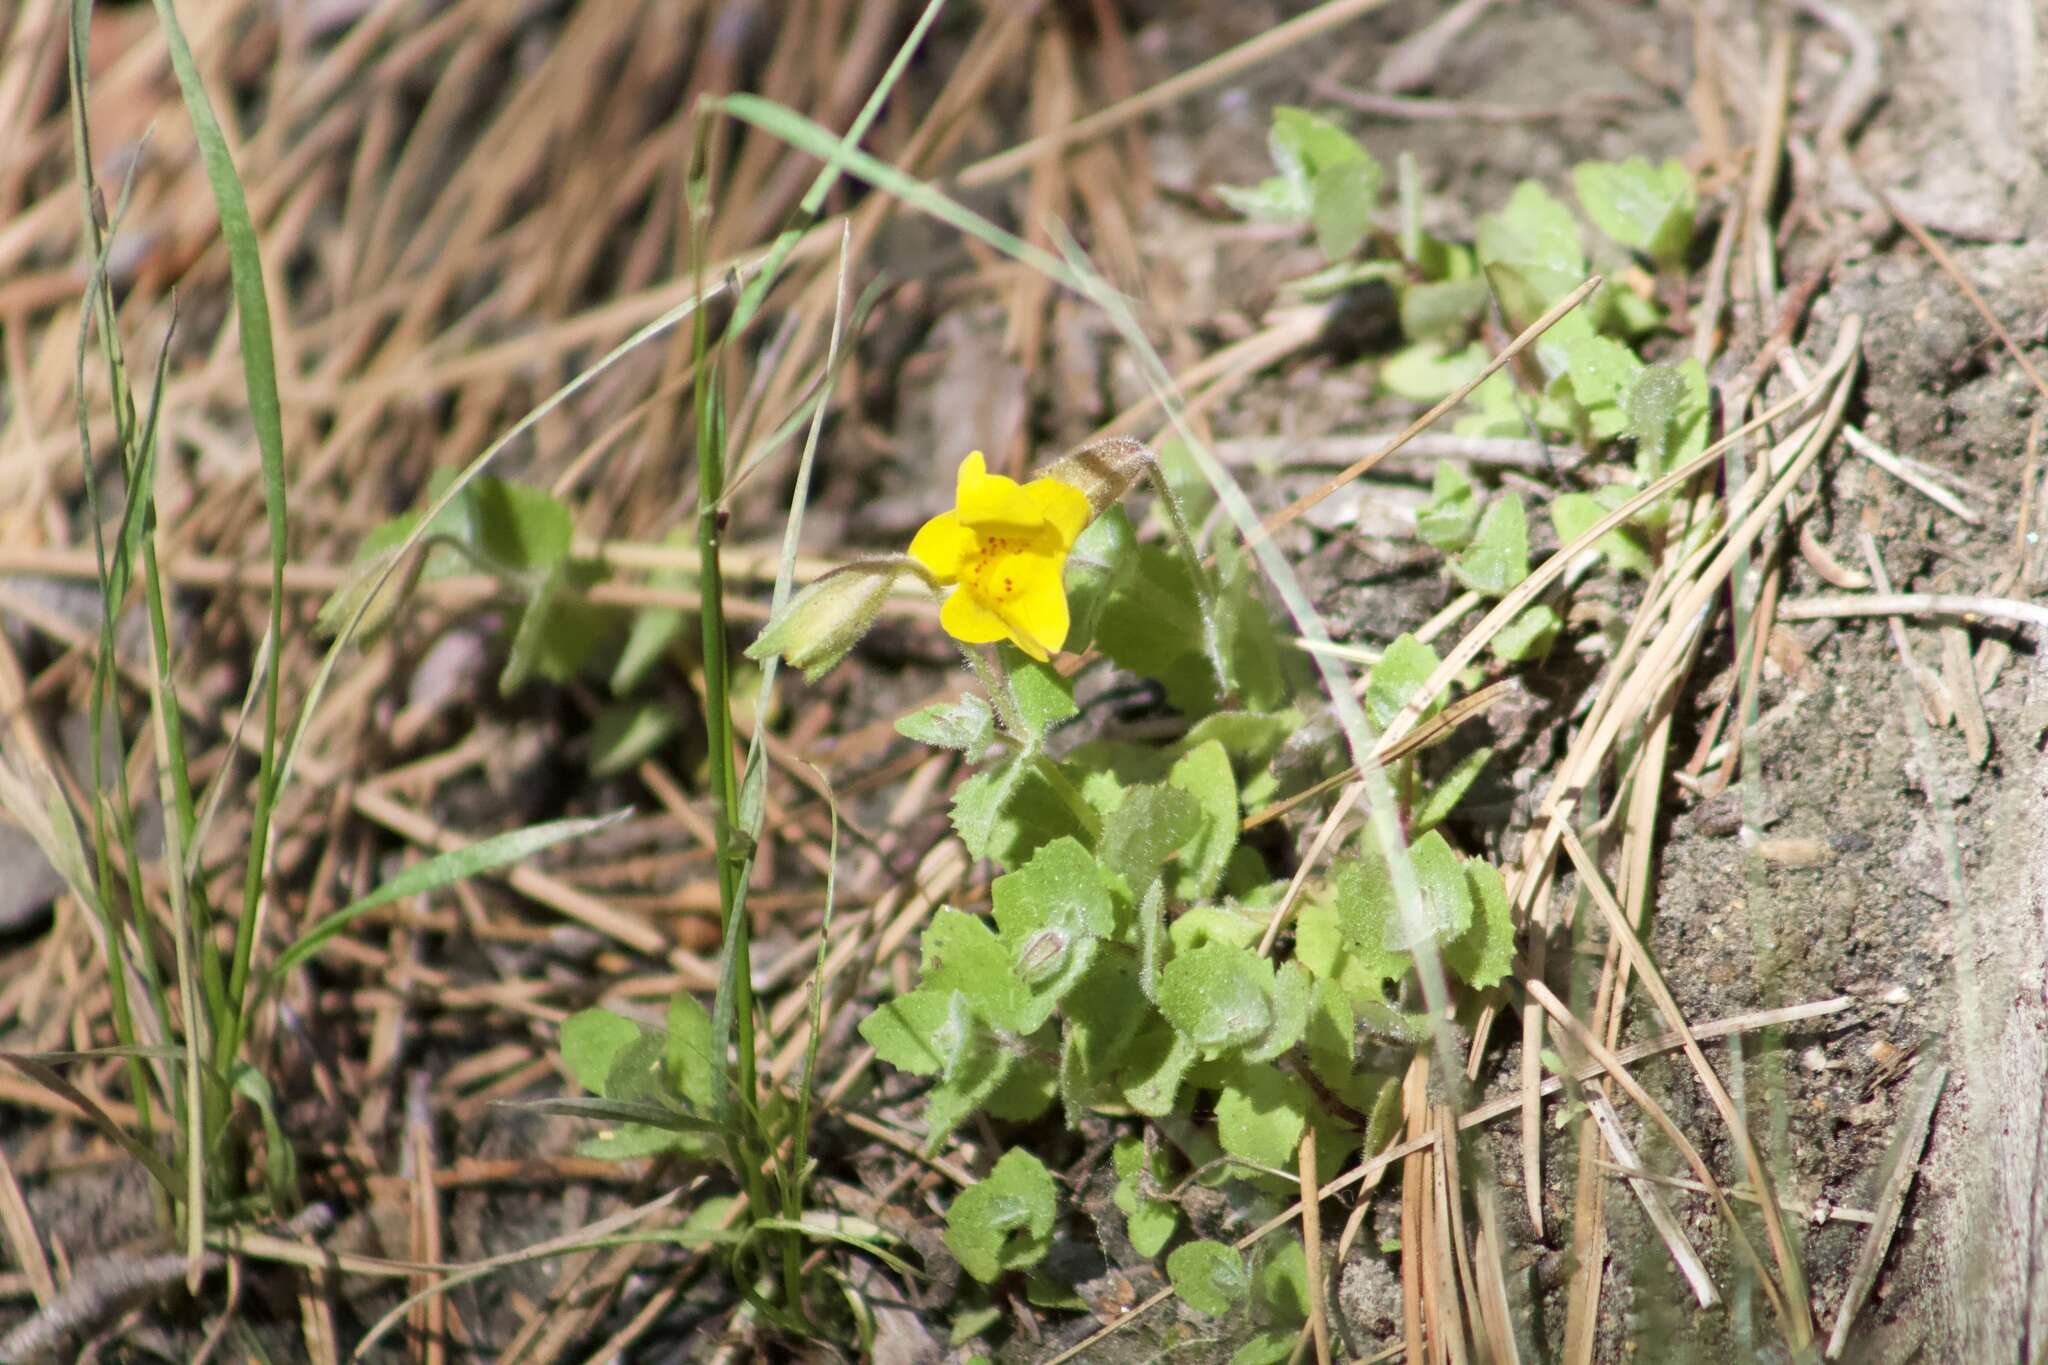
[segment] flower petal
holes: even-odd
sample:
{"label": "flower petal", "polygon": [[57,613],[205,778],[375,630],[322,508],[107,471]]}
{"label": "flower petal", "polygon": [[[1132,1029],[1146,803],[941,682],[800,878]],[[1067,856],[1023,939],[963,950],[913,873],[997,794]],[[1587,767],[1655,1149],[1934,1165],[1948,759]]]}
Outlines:
{"label": "flower petal", "polygon": [[1063,581],[1065,554],[1045,555],[1013,555],[998,566],[1006,592],[999,608],[1012,640],[1029,655],[1043,662],[1063,647],[1070,629],[1070,614]]}
{"label": "flower petal", "polygon": [[934,574],[943,584],[957,581],[963,566],[978,550],[978,537],[952,512],[945,512],[931,518],[916,532],[907,552]]}
{"label": "flower petal", "polygon": [[978,531],[987,533],[1027,535],[1045,526],[1045,516],[1039,505],[1015,481],[1004,476],[988,474],[982,452],[971,452],[960,467],[956,492],[957,512],[961,521]]}
{"label": "flower petal", "polygon": [[1093,511],[1087,495],[1077,488],[1056,479],[1041,477],[1023,486],[1023,493],[1034,501],[1047,521],[1059,532],[1063,548],[1069,548],[1089,523]]}
{"label": "flower petal", "polygon": [[954,638],[968,644],[984,644],[1010,637],[1010,630],[1002,618],[984,604],[968,588],[960,587],[945,599],[941,612],[941,626]]}

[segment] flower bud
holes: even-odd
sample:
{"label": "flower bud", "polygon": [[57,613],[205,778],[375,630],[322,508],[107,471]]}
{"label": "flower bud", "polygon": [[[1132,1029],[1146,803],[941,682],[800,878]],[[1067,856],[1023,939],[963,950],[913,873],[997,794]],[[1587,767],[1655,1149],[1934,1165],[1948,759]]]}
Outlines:
{"label": "flower bud", "polygon": [[901,578],[929,579],[924,569],[906,556],[895,555],[856,560],[818,578],[792,597],[745,650],[746,656],[759,662],[777,654],[813,681],[833,666],[865,635]]}
{"label": "flower bud", "polygon": [[316,619],[316,628],[324,637],[337,637],[361,608],[361,619],[354,638],[359,645],[369,645],[390,625],[399,608],[419,580],[427,555],[417,548],[404,563],[390,567],[403,546],[395,545],[363,558],[350,567],[342,581],[321,606]]}
{"label": "flower bud", "polygon": [[1051,478],[1079,490],[1088,498],[1093,516],[1099,516],[1118,503],[1130,489],[1157,462],[1153,452],[1144,442],[1130,437],[1112,437],[1086,445],[1040,470],[1041,477]]}

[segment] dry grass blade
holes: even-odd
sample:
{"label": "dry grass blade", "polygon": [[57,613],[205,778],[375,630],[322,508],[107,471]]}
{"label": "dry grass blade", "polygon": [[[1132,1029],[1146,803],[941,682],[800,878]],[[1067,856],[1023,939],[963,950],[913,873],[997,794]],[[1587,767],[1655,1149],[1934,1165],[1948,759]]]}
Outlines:
{"label": "dry grass blade", "polygon": [[[1700,1308],[1712,1308],[1721,1299],[1704,1264],[1656,1187],[1647,1180],[1632,1175],[1627,1178],[1647,1217],[1693,1292]],[[1612,1105],[1603,1095],[1587,1094],[1586,1103],[1600,1134],[1617,1163],[1629,1168],[1636,1168],[1640,1163]]]}
{"label": "dry grass blade", "polygon": [[1563,1358],[1567,1365],[1592,1365],[1595,1356],[1603,1281],[1607,1265],[1606,1182],[1593,1178],[1592,1168],[1597,1138],[1590,1125],[1581,1123],[1578,1130],[1577,1179],[1571,1247],[1573,1265],[1568,1294],[1563,1340]]}
{"label": "dry grass blade", "polygon": [[14,1264],[22,1268],[39,1305],[47,1308],[56,1298],[57,1288],[31,1211],[23,1195],[11,1162],[0,1152],[0,1228],[4,1230]]}
{"label": "dry grass blade", "polygon": [[1297,1152],[1297,1159],[1302,1215],[1302,1238],[1306,1262],[1310,1323],[1318,1365],[1330,1365],[1332,1358],[1323,1268],[1321,1214],[1316,1175],[1317,1166],[1315,1129],[1312,1124],[1305,1127]]}
{"label": "dry grass blade", "polygon": [[1780,620],[1804,621],[1866,617],[1895,617],[1956,618],[1967,622],[1978,620],[2005,620],[2048,630],[2048,606],[2007,598],[1950,594],[1878,592],[1854,597],[1817,597],[1787,600],[1779,605],[1777,614]]}
{"label": "dry grass blade", "polygon": [[1764,1222],[1781,1273],[1784,1297],[1780,1302],[1794,1347],[1804,1347],[1813,1337],[1807,1305],[1805,1277],[1797,1259],[1797,1250],[1785,1230],[1768,1171],[1733,1100],[1697,1042],[1657,968],[1620,909],[1596,864],[1570,828],[1563,828],[1560,836],[1581,882],[1607,922],[1608,929],[1672,1030],[1681,1036],[1684,1051],[1726,1125],[1753,1188],[1757,1191]]}
{"label": "dry grass blade", "polygon": [[1803,408],[1833,386],[1835,403],[1847,403],[1847,385],[1840,382],[1853,365],[1861,335],[1860,319],[1851,318],[1842,328],[1834,351],[1812,385],[1806,386],[1728,434],[1690,461],[1662,477],[1600,519],[1534,569],[1524,581],[1502,599],[1453,648],[1386,727],[1382,738],[1389,743],[1414,730],[1425,708],[1477,657],[1488,642],[1511,622],[1581,554],[1669,492],[1685,486],[1704,471],[1716,466],[1734,443]]}
{"label": "dry grass blade", "polygon": [[[1601,1043],[1541,981],[1529,980],[1523,984],[1554,1022],[1576,1043],[1605,1067],[1606,1072],[1659,1127],[1693,1169],[1700,1181],[1707,1186],[1736,1246],[1751,1264],[1760,1284],[1790,1336],[1798,1330],[1790,1308],[1785,1303],[1782,1292],[1746,1235],[1723,1189],[1702,1156],[1681,1129]],[[1810,1321],[1804,1338],[1809,1344],[1812,1339]]]}
{"label": "dry grass blade", "polygon": [[1898,1128],[1886,1157],[1887,1173],[1875,1208],[1875,1215],[1852,1266],[1843,1299],[1824,1353],[1830,1359],[1840,1359],[1863,1303],[1874,1286],[1901,1215],[1931,1129],[1933,1117],[1948,1077],[1947,1067],[1922,1062],[1933,1069],[1924,1076]]}
{"label": "dry grass blade", "polygon": [[[1421,1138],[1402,1142],[1364,1162],[1345,1175],[1322,1187],[1320,1197],[1327,1200],[1365,1182],[1393,1165],[1437,1144],[1438,1138],[1432,1134]],[[1133,1306],[1120,1318],[1071,1347],[1045,1361],[1043,1365],[1061,1365],[1080,1358],[1104,1340],[1134,1323],[1155,1308],[1176,1296],[1171,1287],[1157,1292]],[[1302,1205],[1298,1202],[1238,1239],[1232,1245],[1241,1251],[1252,1247],[1302,1214]]]}

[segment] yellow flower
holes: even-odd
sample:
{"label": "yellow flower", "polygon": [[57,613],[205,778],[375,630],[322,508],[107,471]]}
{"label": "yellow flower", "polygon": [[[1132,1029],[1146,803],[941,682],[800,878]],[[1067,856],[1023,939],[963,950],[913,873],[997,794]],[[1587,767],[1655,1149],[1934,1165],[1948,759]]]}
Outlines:
{"label": "yellow flower", "polygon": [[1067,554],[1093,515],[1089,498],[1078,489],[1049,477],[1023,484],[988,472],[982,452],[974,451],[962,462],[958,474],[955,510],[931,518],[914,537],[908,553],[928,569],[942,586],[957,585],[942,605],[941,624],[953,637],[971,645],[1009,639],[1034,658],[1045,662],[1064,645],[1070,624],[1063,579]]}

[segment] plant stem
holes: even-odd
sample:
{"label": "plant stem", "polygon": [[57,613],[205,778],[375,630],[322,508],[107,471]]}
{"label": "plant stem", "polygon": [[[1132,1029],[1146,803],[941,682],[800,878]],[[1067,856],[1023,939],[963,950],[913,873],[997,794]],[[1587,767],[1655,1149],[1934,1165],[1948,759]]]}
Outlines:
{"label": "plant stem", "polygon": [[1059,796],[1087,834],[1091,843],[1098,839],[1101,833],[1101,817],[1068,778],[1058,764],[1041,749],[1032,751],[1030,755],[1040,773]]}
{"label": "plant stem", "polygon": [[957,641],[963,656],[982,684],[1006,733],[1019,747],[1019,760],[1031,762],[1065,804],[1092,841],[1101,834],[1101,817],[1032,735],[1019,709],[999,660],[980,649]]}
{"label": "plant stem", "polygon": [[[758,1127],[760,1122],[755,1005],[751,972],[751,928],[744,897],[752,844],[741,823],[741,790],[734,749],[726,623],[724,619],[720,551],[725,515],[720,506],[726,479],[726,438],[720,368],[702,308],[695,314],[693,344],[695,430],[701,639],[709,771],[725,954],[713,1020],[714,1064],[723,1078],[725,1037],[720,1023],[729,1021],[736,1063],[731,1086],[720,1085],[717,1094],[733,1165],[756,1218],[771,1209]],[[785,1300],[793,1309],[801,1306],[801,1250],[792,1234],[780,1238]],[[702,297],[702,204],[692,204],[692,233]]]}
{"label": "plant stem", "polygon": [[956,641],[961,654],[984,688],[991,706],[1006,732],[1028,751],[1031,747],[1030,733],[1016,704],[1006,676],[998,664],[977,647]]}

